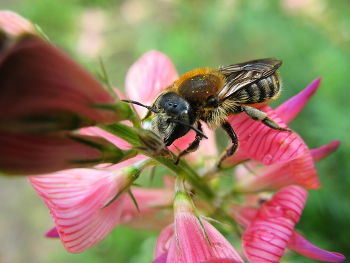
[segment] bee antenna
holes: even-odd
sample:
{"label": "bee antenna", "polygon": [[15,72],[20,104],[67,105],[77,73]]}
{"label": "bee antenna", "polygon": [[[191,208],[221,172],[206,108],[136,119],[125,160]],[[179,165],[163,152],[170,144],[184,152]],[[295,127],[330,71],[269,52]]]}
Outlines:
{"label": "bee antenna", "polygon": [[200,130],[186,123],[179,120],[173,119],[168,119],[167,121],[169,122],[178,123],[188,127],[193,130],[197,133],[201,135],[203,137],[207,139],[209,138]]}
{"label": "bee antenna", "polygon": [[134,104],[141,106],[146,108],[152,112],[156,113],[160,113],[161,112],[149,106],[147,106],[139,102],[131,100],[121,100],[121,101]]}

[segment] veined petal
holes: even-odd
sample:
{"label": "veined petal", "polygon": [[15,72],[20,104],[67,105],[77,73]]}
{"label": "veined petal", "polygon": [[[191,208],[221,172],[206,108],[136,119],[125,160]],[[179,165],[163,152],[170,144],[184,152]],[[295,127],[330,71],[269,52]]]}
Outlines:
{"label": "veined petal", "polygon": [[293,120],[295,116],[299,113],[317,89],[321,81],[321,78],[318,78],[302,91],[288,100],[286,101],[277,108],[275,110],[276,113],[281,119],[284,123],[288,123]]}
{"label": "veined petal", "polygon": [[103,208],[129,181],[122,171],[118,173],[106,173],[106,171],[89,169],[73,169],[42,176],[32,176],[28,177],[29,181],[48,207],[56,225],[61,240],[67,250],[72,253],[79,253],[94,246],[107,236],[119,222],[120,217],[124,202],[124,193],[114,202],[107,207]]}
{"label": "veined petal", "polygon": [[251,263],[260,262],[279,262],[281,256],[282,256],[290,238],[293,233],[295,224],[299,221],[300,215],[304,206],[307,195],[307,191],[303,188],[298,186],[288,186],[277,192],[270,201],[264,202],[260,208],[255,218],[246,230],[242,238],[243,248],[248,259]]}
{"label": "veined petal", "polygon": [[75,114],[79,114],[95,121],[106,123],[110,123],[118,121],[122,118],[117,111],[93,106],[98,105],[114,104],[115,100],[108,92],[104,90],[103,86],[94,79],[91,74],[73,60],[66,54],[39,37],[34,35],[23,35],[7,53],[0,66],[0,80],[1,84],[0,97],[0,120],[8,120],[19,119],[32,116],[50,116],[57,111],[71,112]]}
{"label": "veined petal", "polygon": [[200,220],[196,214],[195,209],[189,197],[185,194],[181,192],[177,192],[174,203],[175,221],[175,238],[171,242],[167,258],[167,262],[173,262],[194,263],[201,262],[212,259],[233,259],[243,263],[243,261],[229,242],[223,237],[221,233],[210,224],[204,220]]}
{"label": "veined petal", "polygon": [[[272,129],[261,123],[253,120],[243,113],[238,115],[229,117],[229,120],[238,136],[241,150],[247,153],[248,156],[257,161],[265,165],[270,165],[276,163],[288,162],[303,155],[309,151],[305,144],[295,133],[291,132],[280,131]],[[268,116],[276,122],[283,128],[287,127],[270,107],[266,105],[259,108],[259,109],[267,113]]]}
{"label": "veined petal", "polygon": [[235,185],[235,189],[240,192],[251,192],[273,190],[281,188],[288,185],[298,184],[309,189],[318,189],[320,186],[320,182],[315,167],[313,159],[310,152],[289,162],[270,165],[271,166],[261,166],[254,169],[252,174],[251,170],[247,170],[243,165],[239,166],[240,170],[245,169],[246,171],[246,176],[242,176],[237,181]]}
{"label": "veined petal", "polygon": [[326,251],[317,247],[308,241],[306,239],[296,232],[294,232],[289,241],[288,246],[290,249],[304,256],[314,260],[326,262],[341,262],[345,260],[345,256],[339,253]]}
{"label": "veined petal", "polygon": [[[167,259],[167,262],[178,262],[189,263],[206,262],[206,260],[217,259],[232,259],[238,262],[244,262],[229,242],[223,237],[221,233],[210,224],[204,220],[201,221],[208,236],[207,240],[205,236],[197,217],[188,217],[181,220],[175,220],[176,228],[176,238],[170,246]],[[176,246],[175,240],[177,240],[178,246]]]}
{"label": "veined petal", "polygon": [[0,11],[0,30],[4,31],[5,34],[11,37],[15,38],[24,33],[29,33],[36,34],[36,31],[33,25],[30,21],[11,11]]}
{"label": "veined petal", "polygon": [[[156,97],[176,80],[178,77],[176,70],[169,58],[161,52],[155,51],[150,51],[145,54],[131,66],[127,74],[125,83],[127,96],[131,99],[135,100],[147,105],[152,104]],[[135,108],[141,117],[143,117],[147,109],[136,106]]]}

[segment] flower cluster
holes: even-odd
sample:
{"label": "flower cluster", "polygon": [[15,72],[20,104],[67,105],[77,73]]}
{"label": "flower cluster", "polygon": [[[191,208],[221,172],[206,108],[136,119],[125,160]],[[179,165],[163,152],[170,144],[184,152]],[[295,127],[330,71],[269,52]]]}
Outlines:
{"label": "flower cluster", "polygon": [[[332,153],[339,145],[338,140],[310,151],[301,138],[294,132],[285,132],[271,129],[243,114],[228,117],[239,138],[240,146],[238,152],[223,162],[219,168],[214,164],[220,159],[213,131],[204,126],[203,130],[209,139],[202,142],[200,148],[194,153],[189,155],[176,166],[174,152],[186,148],[195,136],[194,131],[179,139],[168,149],[156,134],[142,127],[139,121],[146,109],[138,107],[134,110],[118,99],[123,96],[150,106],[158,94],[174,82],[178,76],[172,62],[163,54],[157,51],[149,51],[131,66],[126,78],[126,95],[115,89],[108,91],[84,69],[65,54],[39,35],[29,21],[11,12],[0,12],[1,45],[0,56],[0,140],[1,148],[0,171],[9,174],[24,174],[50,210],[55,226],[46,235],[60,238],[66,250],[72,253],[79,253],[96,245],[108,235],[116,225],[122,224],[141,229],[151,228],[161,230],[155,249],[155,262],[208,262],[244,262],[243,257],[250,262],[279,262],[287,247],[292,250],[311,259],[330,262],[342,262],[345,258],[341,254],[325,251],[311,244],[295,230],[307,198],[307,189],[318,189],[320,185],[314,163]],[[283,128],[296,116],[319,86],[321,79],[317,79],[304,90],[274,110],[266,105],[259,107]],[[163,188],[144,188],[133,185],[143,171],[158,164],[167,168],[172,177],[163,176]],[[227,169],[232,175],[232,186],[220,187],[218,182]],[[241,238],[242,248],[234,248],[225,237],[225,233],[235,234],[237,239]],[[221,232],[213,226],[220,226]]]}

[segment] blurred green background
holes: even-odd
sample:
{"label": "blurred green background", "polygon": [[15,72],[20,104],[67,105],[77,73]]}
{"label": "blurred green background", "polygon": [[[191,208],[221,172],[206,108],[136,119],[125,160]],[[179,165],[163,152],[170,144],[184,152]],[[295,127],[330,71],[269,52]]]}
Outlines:
{"label": "blurred green background", "polygon": [[[297,227],[307,239],[323,249],[339,252],[350,258],[350,140],[350,128],[350,1],[338,0],[227,0],[218,1],[132,0],[127,1],[105,0],[0,0],[0,8],[13,10],[38,24],[50,38],[93,72],[99,71],[98,56],[102,57],[111,81],[118,88],[123,88],[125,75],[131,64],[145,52],[152,49],[160,50],[171,58],[180,74],[197,67],[208,66],[216,67],[266,57],[273,57],[284,60],[280,72],[284,82],[284,89],[281,96],[272,106],[277,105],[300,91],[316,78],[322,77],[321,87],[290,127],[301,135],[311,149],[334,140],[341,140],[341,146],[334,154],[316,165],[323,188],[317,191],[310,191],[308,201],[300,222]],[[24,178],[8,178],[0,177],[0,263],[34,262],[38,263],[55,262],[59,263],[82,262],[87,263],[114,262],[121,263],[152,262],[154,244],[158,233],[154,231],[139,231],[118,227],[101,243],[93,249],[77,255],[67,253],[59,241],[47,239],[42,236],[53,224],[45,206]],[[314,262],[292,253],[284,262]]]}

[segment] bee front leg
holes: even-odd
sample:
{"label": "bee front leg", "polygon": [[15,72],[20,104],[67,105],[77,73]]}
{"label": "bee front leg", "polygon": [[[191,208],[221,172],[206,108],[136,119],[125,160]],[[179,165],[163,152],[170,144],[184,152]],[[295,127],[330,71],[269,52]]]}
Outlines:
{"label": "bee front leg", "polygon": [[[180,161],[181,157],[197,150],[199,146],[200,142],[203,138],[203,137],[200,133],[196,133],[196,136],[194,141],[183,151],[178,155],[177,160],[173,163],[176,165],[178,165],[179,161]],[[198,121],[198,130],[202,132],[203,133],[201,124]]]}
{"label": "bee front leg", "polygon": [[221,126],[223,129],[225,131],[232,141],[232,145],[221,158],[219,162],[218,167],[220,167],[222,162],[228,157],[232,156],[237,150],[238,148],[239,143],[238,142],[238,138],[232,127],[229,122],[225,121]]}
{"label": "bee front leg", "polygon": [[278,130],[291,132],[289,131],[291,130],[280,127],[275,121],[268,117],[266,113],[258,109],[252,107],[246,106],[241,106],[243,111],[251,118],[256,121],[260,121],[267,126],[273,129]]}

